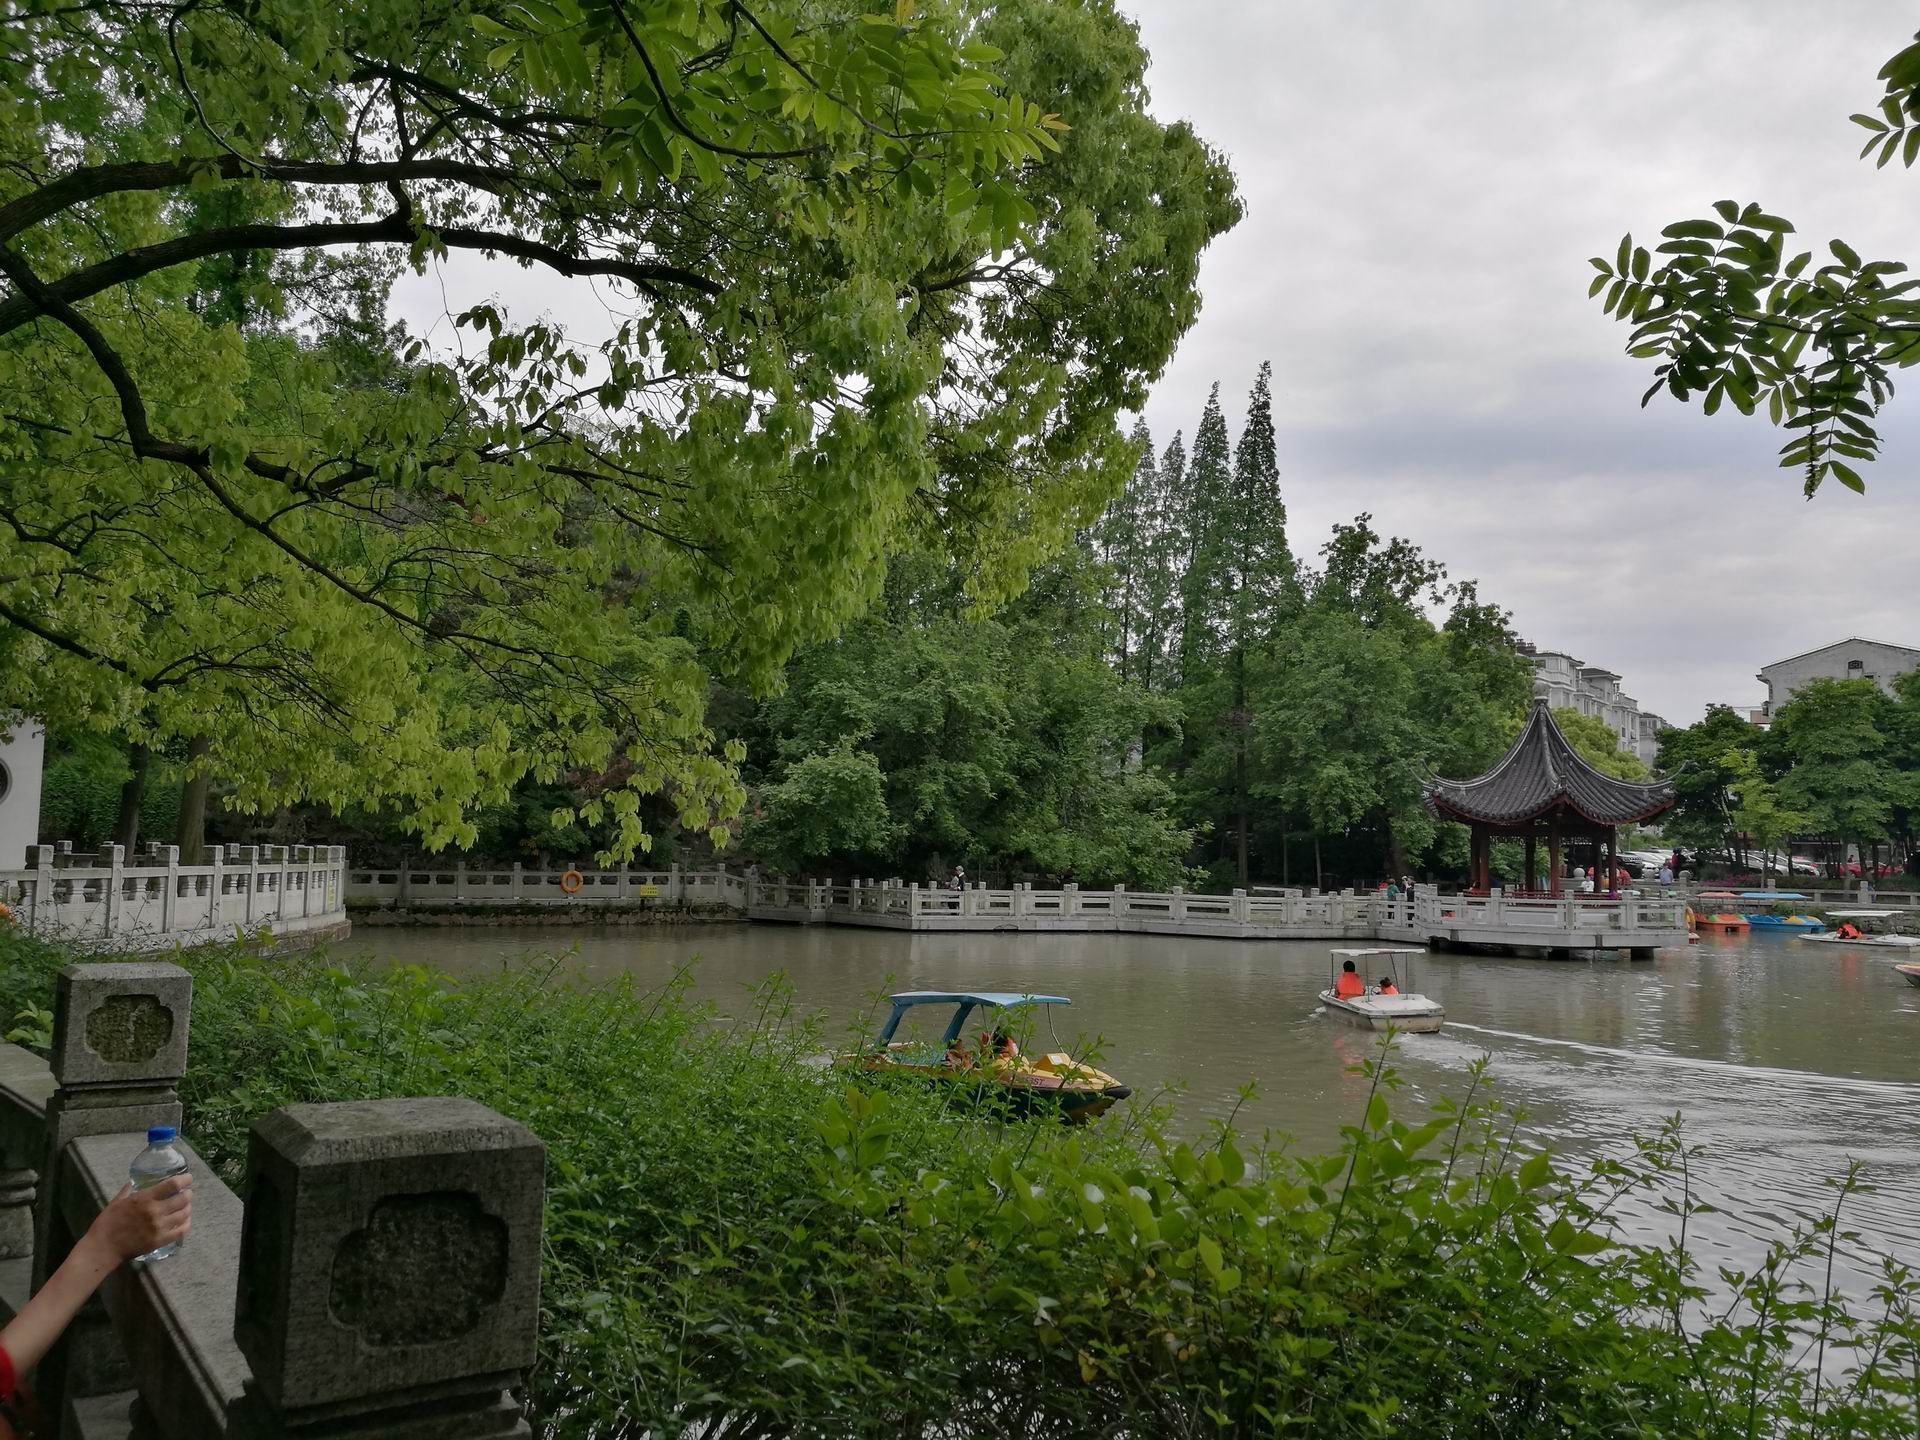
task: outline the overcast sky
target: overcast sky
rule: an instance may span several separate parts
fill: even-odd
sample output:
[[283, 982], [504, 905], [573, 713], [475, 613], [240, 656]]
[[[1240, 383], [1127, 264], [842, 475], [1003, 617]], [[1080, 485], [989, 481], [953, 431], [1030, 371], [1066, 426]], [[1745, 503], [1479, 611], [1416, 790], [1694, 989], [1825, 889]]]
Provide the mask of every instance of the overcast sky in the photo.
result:
[[1406, 535], [1510, 610], [1524, 637], [1618, 671], [1642, 705], [1687, 724], [1711, 702], [1757, 702], [1759, 665], [1852, 634], [1920, 645], [1920, 382], [1894, 401], [1864, 499], [1832, 483], [1810, 504], [1774, 457], [1783, 432], [1727, 409], [1710, 420], [1669, 400], [1638, 409], [1650, 369], [1620, 353], [1625, 332], [1585, 298], [1592, 257], [1729, 198], [1758, 201], [1819, 248], [1838, 234], [1871, 258], [1920, 259], [1920, 174], [1854, 160], [1865, 134], [1846, 117], [1877, 105], [1879, 66], [1920, 27], [1920, 6], [1779, 0], [1547, 3], [1537, 0], [1121, 0], [1142, 25], [1155, 113], [1185, 119], [1233, 160], [1248, 217], [1205, 257], [1202, 313], [1147, 408], [1156, 443], [1195, 426], [1210, 383], [1220, 381], [1235, 435], [1258, 362], [1272, 359], [1280, 465], [1294, 550], [1311, 556], [1335, 522], [1369, 510], [1384, 531]]
[[[1852, 634], [1920, 645], [1920, 383], [1894, 403], [1864, 499], [1833, 484], [1810, 504], [1774, 457], [1783, 432], [1730, 410], [1710, 420], [1669, 400], [1638, 409], [1650, 368], [1621, 354], [1625, 333], [1587, 300], [1588, 258], [1729, 198], [1758, 201], [1818, 247], [1839, 234], [1870, 258], [1920, 258], [1920, 175], [1853, 159], [1864, 134], [1846, 118], [1877, 103], [1877, 68], [1920, 24], [1920, 10], [1882, 0], [1583, 0], [1120, 0], [1143, 27], [1155, 113], [1186, 120], [1232, 158], [1249, 214], [1204, 260], [1204, 310], [1147, 407], [1157, 444], [1196, 424], [1210, 383], [1220, 381], [1234, 434], [1259, 361], [1272, 359], [1280, 464], [1294, 550], [1311, 558], [1335, 523], [1367, 510], [1509, 609], [1522, 636], [1615, 670], [1645, 707], [1687, 724], [1711, 702], [1757, 703], [1759, 665]], [[530, 299], [580, 338], [609, 326], [595, 291], [460, 253], [396, 293], [396, 313], [444, 342], [447, 313], [502, 290], [522, 320]]]

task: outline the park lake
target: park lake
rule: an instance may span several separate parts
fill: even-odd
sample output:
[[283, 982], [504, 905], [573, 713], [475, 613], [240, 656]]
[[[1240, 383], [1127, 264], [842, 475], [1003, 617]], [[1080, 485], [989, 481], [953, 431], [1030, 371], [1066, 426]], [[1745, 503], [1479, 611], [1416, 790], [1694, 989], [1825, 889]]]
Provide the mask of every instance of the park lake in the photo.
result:
[[[1447, 1007], [1443, 1032], [1403, 1038], [1396, 1064], [1406, 1084], [1396, 1104], [1404, 1117], [1430, 1099], [1466, 1091], [1470, 1063], [1489, 1054], [1499, 1094], [1526, 1110], [1522, 1134], [1571, 1158], [1619, 1153], [1678, 1111], [1698, 1155], [1691, 1168], [1696, 1192], [1719, 1210], [1694, 1220], [1690, 1236], [1705, 1264], [1753, 1265], [1785, 1218], [1832, 1208], [1831, 1180], [1859, 1161], [1871, 1190], [1850, 1202], [1847, 1225], [1861, 1236], [1850, 1248], [1920, 1262], [1911, 1220], [1920, 1210], [1920, 1085], [1913, 1054], [1920, 991], [1899, 982], [1885, 955], [1755, 934], [1660, 951], [1652, 962], [1531, 960], [1439, 954], [1417, 960], [1417, 987]], [[439, 928], [362, 930], [347, 949], [467, 975], [559, 951], [569, 971], [599, 981], [628, 975], [643, 989], [662, 985], [690, 961], [693, 993], [712, 1002], [723, 1023], [756, 1024], [756, 989], [776, 973], [791, 982], [796, 1010], [822, 1017], [823, 1047], [874, 1029], [885, 1010], [876, 997], [896, 988], [1047, 990], [1072, 997], [1073, 1007], [1033, 1016], [1038, 1039], [1076, 1049], [1098, 1036], [1100, 1064], [1146, 1097], [1174, 1089], [1179, 1129], [1197, 1135], [1219, 1120], [1325, 1152], [1362, 1113], [1367, 1083], [1353, 1068], [1371, 1053], [1370, 1037], [1318, 1015], [1315, 996], [1327, 984], [1329, 944], [1109, 935], [932, 935], [816, 927], [721, 925], [646, 929]], [[1624, 1218], [1641, 1239], [1667, 1238], [1673, 1221], [1649, 1203]], [[1870, 1271], [1846, 1265], [1863, 1290]], [[1127, 1124], [1121, 1110], [1099, 1123]]]

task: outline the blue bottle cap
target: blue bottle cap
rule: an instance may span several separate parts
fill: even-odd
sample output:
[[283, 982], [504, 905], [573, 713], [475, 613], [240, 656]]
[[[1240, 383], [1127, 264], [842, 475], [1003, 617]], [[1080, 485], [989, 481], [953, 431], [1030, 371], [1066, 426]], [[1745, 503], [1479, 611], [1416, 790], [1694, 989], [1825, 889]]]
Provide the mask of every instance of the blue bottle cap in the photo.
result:
[[147, 1132], [147, 1139], [149, 1144], [170, 1143], [177, 1138], [177, 1129], [172, 1126], [151, 1126]]

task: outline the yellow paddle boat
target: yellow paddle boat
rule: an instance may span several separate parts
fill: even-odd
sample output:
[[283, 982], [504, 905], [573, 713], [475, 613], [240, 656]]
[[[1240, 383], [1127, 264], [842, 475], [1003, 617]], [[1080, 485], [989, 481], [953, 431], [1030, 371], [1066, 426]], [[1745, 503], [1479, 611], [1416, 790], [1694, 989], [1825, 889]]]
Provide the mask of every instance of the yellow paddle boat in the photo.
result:
[[[995, 1087], [1018, 1114], [1055, 1112], [1064, 1123], [1079, 1124], [1096, 1117], [1130, 1095], [1131, 1089], [1108, 1074], [1061, 1051], [1025, 1056], [995, 1014], [993, 1023], [972, 1036], [967, 1033], [968, 1021], [980, 1010], [995, 1012], [1038, 1005], [1070, 1005], [1065, 996], [1011, 992], [961, 992], [911, 991], [890, 995], [891, 1010], [874, 1041], [861, 1051], [836, 1057], [833, 1068], [875, 1075], [895, 1075], [947, 1086]], [[901, 1022], [912, 1009], [929, 1005], [952, 1005], [954, 1010], [938, 1042], [896, 1039]]]

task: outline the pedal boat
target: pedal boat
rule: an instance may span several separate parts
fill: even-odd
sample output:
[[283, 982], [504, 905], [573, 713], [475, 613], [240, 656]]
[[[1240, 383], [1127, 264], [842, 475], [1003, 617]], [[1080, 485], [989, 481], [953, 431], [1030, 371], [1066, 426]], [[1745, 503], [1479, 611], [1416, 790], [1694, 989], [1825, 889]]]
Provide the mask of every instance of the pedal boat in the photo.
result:
[[[1439, 1003], [1410, 990], [1413, 982], [1412, 956], [1427, 953], [1418, 949], [1370, 948], [1362, 949], [1336, 949], [1331, 952], [1329, 987], [1319, 995], [1321, 1006], [1333, 1019], [1361, 1028], [1378, 1031], [1390, 1028], [1402, 1033], [1432, 1033], [1442, 1029], [1445, 1011]], [[1342, 961], [1352, 959], [1364, 979], [1367, 970], [1362, 960], [1380, 960], [1394, 977], [1395, 988], [1404, 992], [1387, 996], [1371, 985], [1365, 994], [1347, 999], [1336, 995], [1334, 988]]]
[[[1802, 934], [1796, 938], [1804, 942], [1847, 945], [1861, 947], [1902, 949], [1920, 947], [1920, 937], [1895, 932], [1889, 928], [1889, 923], [1907, 912], [1889, 909], [1831, 910], [1826, 916], [1835, 929], [1819, 934]], [[1838, 927], [1845, 922], [1853, 922], [1863, 933], [1854, 938], [1841, 937]]]
[[[994, 1087], [1019, 1115], [1054, 1113], [1064, 1123], [1082, 1125], [1131, 1095], [1131, 1087], [1062, 1051], [1029, 1056], [1001, 1051], [992, 1044], [996, 1026], [989, 1024], [978, 1036], [966, 1036], [967, 1021], [979, 1010], [998, 1011], [1042, 1005], [1069, 1005], [1065, 996], [1008, 992], [956, 992], [912, 991], [890, 995], [891, 1009], [875, 1040], [862, 1051], [835, 1057], [834, 1069], [917, 1079], [961, 1091], [965, 1087]], [[909, 1011], [925, 1005], [952, 1005], [954, 1010], [939, 1043], [896, 1040], [897, 1029]]]

